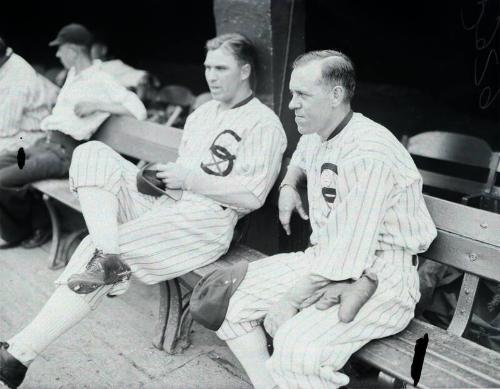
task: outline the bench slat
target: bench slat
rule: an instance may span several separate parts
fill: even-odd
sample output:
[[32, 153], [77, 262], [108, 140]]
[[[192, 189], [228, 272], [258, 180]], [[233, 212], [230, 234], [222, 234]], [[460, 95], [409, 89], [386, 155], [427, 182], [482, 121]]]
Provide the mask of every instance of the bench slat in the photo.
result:
[[119, 153], [143, 160], [154, 162], [168, 162], [175, 161], [178, 155], [178, 150], [181, 140], [183, 131], [176, 128], [163, 126], [156, 123], [141, 121], [132, 118], [121, 116], [111, 116], [106, 122], [102, 124], [98, 132], [94, 135], [93, 139], [103, 142], [110, 146]]
[[[426, 333], [429, 335], [429, 343], [420, 381], [418, 386], [424, 388], [446, 387], [451, 388], [474, 387], [500, 387], [500, 354], [485, 348], [465, 339], [449, 334], [444, 330], [418, 320], [412, 320], [408, 328], [401, 333], [394, 336], [371, 342], [355, 354], [363, 360], [398, 378], [408, 382], [413, 382], [411, 375], [411, 365], [413, 358], [415, 341]], [[439, 374], [432, 374], [435, 370]]]
[[427, 195], [423, 195], [430, 214], [437, 228], [471, 238], [472, 239], [500, 246], [500, 215], [495, 213], [490, 212], [455, 203]]
[[68, 179], [46, 179], [48, 180], [39, 181], [32, 184], [32, 186], [41, 192], [61, 202], [77, 211], [81, 212], [80, 204], [77, 198], [70, 192]]
[[469, 239], [446, 231], [439, 230], [437, 237], [426, 252], [420, 255], [421, 257], [445, 264], [464, 271], [470, 273], [495, 281], [500, 280], [500, 260], [499, 255], [500, 249], [499, 247]]

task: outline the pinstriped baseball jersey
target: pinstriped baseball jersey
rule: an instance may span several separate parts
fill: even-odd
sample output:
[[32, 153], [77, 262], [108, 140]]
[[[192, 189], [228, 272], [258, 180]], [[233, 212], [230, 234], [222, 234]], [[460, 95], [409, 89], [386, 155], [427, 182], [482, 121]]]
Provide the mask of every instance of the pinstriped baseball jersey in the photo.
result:
[[[199, 107], [187, 120], [177, 162], [195, 172], [187, 180], [188, 191], [193, 180], [203, 180], [210, 176], [210, 188], [205, 191], [206, 194], [214, 194], [233, 199], [232, 204], [238, 203], [238, 197], [245, 191], [253, 194], [261, 207], [272, 187], [279, 172], [283, 153], [286, 148], [286, 136], [279, 120], [272, 110], [263, 104], [256, 98], [250, 97], [250, 100], [242, 102], [238, 107], [223, 111], [219, 110], [220, 102], [213, 100]], [[221, 201], [221, 205], [232, 208], [241, 216], [255, 210], [232, 205]]]
[[436, 230], [425, 204], [422, 194], [422, 179], [408, 152], [387, 129], [359, 113], [354, 113], [347, 125], [337, 134], [323, 142], [317, 134], [302, 136], [289, 165], [300, 167], [306, 172], [308, 184], [309, 215], [313, 231], [311, 238], [312, 247], [305, 254], [316, 258], [311, 271], [332, 280], [341, 280], [359, 277], [363, 271], [373, 265], [374, 255], [377, 250], [401, 250], [414, 254], [425, 251], [436, 236]]

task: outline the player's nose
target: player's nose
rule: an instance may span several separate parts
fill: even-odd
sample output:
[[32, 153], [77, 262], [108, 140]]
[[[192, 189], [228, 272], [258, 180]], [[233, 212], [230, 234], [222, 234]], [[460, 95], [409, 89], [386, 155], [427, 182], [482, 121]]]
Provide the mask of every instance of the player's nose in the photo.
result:
[[300, 106], [297, 100], [293, 95], [290, 101], [288, 106], [290, 110], [294, 110], [300, 108]]

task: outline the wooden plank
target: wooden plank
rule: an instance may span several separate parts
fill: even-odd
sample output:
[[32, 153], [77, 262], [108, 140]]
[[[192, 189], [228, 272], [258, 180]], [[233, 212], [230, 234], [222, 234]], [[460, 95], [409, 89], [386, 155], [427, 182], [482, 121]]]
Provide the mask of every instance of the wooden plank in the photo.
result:
[[464, 333], [472, 314], [472, 310], [479, 282], [479, 277], [469, 273], [465, 273], [462, 283], [459, 297], [452, 320], [448, 327], [447, 331], [451, 334], [458, 336], [462, 336]]
[[163, 126], [155, 123], [137, 120], [129, 117], [119, 116], [112, 116], [103, 124], [93, 138], [109, 145], [118, 152], [129, 156], [148, 161], [157, 162], [167, 162], [174, 161], [178, 155], [178, 150], [182, 136], [183, 131], [176, 128]]
[[500, 246], [500, 214], [498, 214], [474, 208], [433, 197], [428, 195], [424, 195], [427, 207], [434, 222], [438, 229], [451, 232], [469, 238], [497, 246]]
[[454, 177], [421, 169], [419, 169], [420, 175], [421, 173], [423, 179], [424, 185], [431, 187], [447, 190], [463, 194], [471, 194], [479, 192], [487, 189], [487, 182], [483, 183], [462, 178], [458, 177]]
[[69, 183], [68, 179], [47, 179], [32, 184], [32, 186], [41, 192], [46, 194], [72, 208], [77, 211], [81, 212], [80, 204], [77, 198], [70, 192], [69, 187]]
[[359, 358], [402, 380], [412, 383], [411, 370], [415, 341], [426, 333], [429, 335], [429, 343], [420, 381], [418, 387], [426, 388], [447, 387], [451, 388], [468, 387], [500, 387], [500, 372], [497, 368], [500, 364], [500, 354], [482, 347], [462, 338], [449, 334], [443, 330], [418, 320], [412, 320], [408, 328], [397, 335], [371, 342], [356, 353]]
[[438, 236], [427, 251], [419, 256], [441, 263], [452, 266], [458, 269], [495, 281], [500, 280], [500, 250], [498, 246], [490, 245], [462, 237], [446, 231], [438, 231]]

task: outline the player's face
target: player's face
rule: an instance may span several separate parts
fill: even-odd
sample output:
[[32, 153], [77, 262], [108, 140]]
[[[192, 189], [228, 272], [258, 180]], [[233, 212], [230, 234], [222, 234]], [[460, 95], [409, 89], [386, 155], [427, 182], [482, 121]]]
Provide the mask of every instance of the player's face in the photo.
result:
[[293, 70], [289, 86], [292, 98], [289, 104], [289, 109], [293, 110], [295, 114], [295, 121], [297, 125], [299, 133], [304, 134], [317, 133], [321, 135], [330, 131], [333, 109], [331, 95], [321, 84], [321, 67], [319, 61], [315, 61], [299, 67]]
[[208, 51], [204, 63], [206, 80], [213, 98], [229, 106], [231, 106], [238, 102], [239, 92], [243, 86], [246, 79], [244, 72], [242, 72], [242, 67], [233, 55], [223, 46], [217, 49]]
[[78, 54], [76, 49], [73, 45], [69, 44], [63, 44], [58, 47], [58, 49], [56, 53], [56, 57], [60, 59], [61, 62], [66, 69], [70, 69], [75, 64]]

